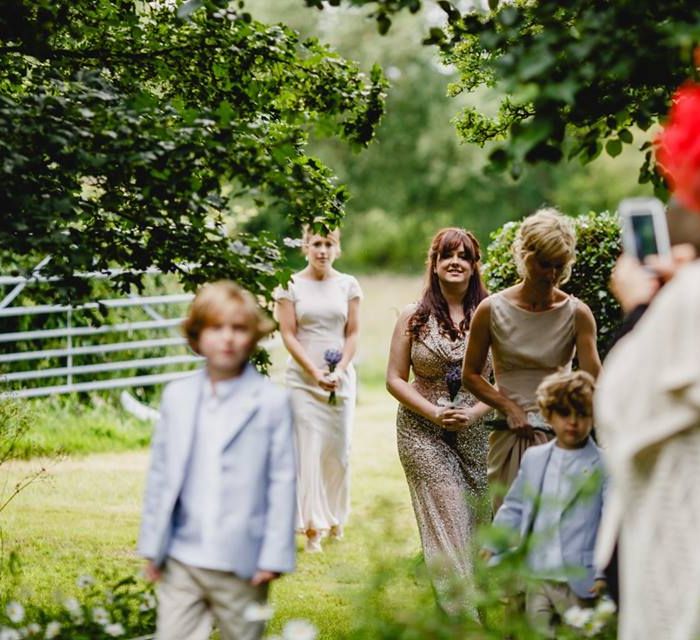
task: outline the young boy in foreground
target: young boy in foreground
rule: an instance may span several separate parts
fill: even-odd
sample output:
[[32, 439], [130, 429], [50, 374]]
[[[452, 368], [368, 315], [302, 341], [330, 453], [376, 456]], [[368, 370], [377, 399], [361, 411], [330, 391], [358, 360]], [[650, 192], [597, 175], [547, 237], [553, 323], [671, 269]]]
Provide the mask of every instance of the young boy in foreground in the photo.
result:
[[204, 286], [195, 297], [183, 326], [189, 345], [206, 359], [206, 368], [169, 384], [163, 392], [160, 420], [154, 432], [138, 550], [147, 560], [146, 577], [159, 582], [158, 595], [157, 639], [162, 640], [207, 640], [214, 619], [224, 640], [252, 640], [261, 637], [264, 624], [249, 611], [266, 601], [269, 582], [294, 568], [295, 471], [291, 413], [287, 395], [258, 373], [248, 359], [260, 338], [271, 331], [274, 325], [262, 313], [252, 295], [231, 282], [223, 281]]
[[[527, 565], [536, 579], [526, 592], [526, 614], [531, 625], [546, 637], [554, 637], [556, 622], [570, 606], [591, 606], [594, 599], [604, 591], [605, 585], [602, 572], [597, 572], [593, 565], [593, 554], [603, 506], [604, 475], [600, 451], [591, 438], [594, 380], [583, 370], [571, 373], [556, 373], [545, 378], [537, 390], [538, 404], [543, 415], [557, 436], [549, 443], [529, 448], [522, 460], [519, 472], [494, 520], [494, 525], [510, 529], [519, 534], [520, 545], [527, 544]], [[481, 555], [487, 558], [499, 550], [486, 548]]]

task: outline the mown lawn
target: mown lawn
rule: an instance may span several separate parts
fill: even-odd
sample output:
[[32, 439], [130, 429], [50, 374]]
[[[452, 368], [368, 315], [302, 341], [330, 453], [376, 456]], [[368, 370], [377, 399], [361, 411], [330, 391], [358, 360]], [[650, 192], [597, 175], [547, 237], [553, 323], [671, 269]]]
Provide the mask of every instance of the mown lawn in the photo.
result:
[[[12, 551], [18, 552], [21, 563], [19, 582], [25, 599], [46, 604], [54, 602], [57, 594], [76, 594], [75, 578], [85, 573], [127, 574], [138, 570], [142, 564], [133, 551], [137, 534], [142, 490], [148, 455], [146, 450], [134, 452], [100, 454], [49, 461], [40, 460], [15, 463], [3, 471], [6, 488], [45, 461], [48, 466], [48, 478], [34, 483], [24, 490], [1, 515], [5, 558]], [[397, 604], [414, 589], [413, 569], [420, 549], [407, 491], [395, 448], [394, 425], [394, 403], [377, 387], [363, 389], [353, 441], [352, 466], [353, 472], [352, 517], [344, 540], [326, 544], [324, 553], [309, 555], [300, 551], [298, 571], [275, 585], [273, 595], [276, 611], [270, 630], [278, 629], [289, 618], [307, 618], [319, 627], [322, 638], [337, 638], [348, 631], [358, 613], [358, 597], [365, 594], [377, 561], [406, 566], [405, 579], [392, 584]]]

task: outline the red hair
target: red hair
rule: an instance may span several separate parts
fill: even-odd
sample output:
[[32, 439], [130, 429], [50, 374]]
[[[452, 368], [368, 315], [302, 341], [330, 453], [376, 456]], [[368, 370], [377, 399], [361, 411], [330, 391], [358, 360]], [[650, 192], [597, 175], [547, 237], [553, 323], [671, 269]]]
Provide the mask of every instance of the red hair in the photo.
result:
[[657, 168], [667, 181], [670, 189], [674, 195], [685, 207], [700, 213], [700, 85], [688, 81], [674, 94], [667, 124], [655, 140]]
[[[440, 230], [434, 237], [429, 248], [426, 264], [426, 285], [417, 307], [408, 322], [408, 334], [415, 339], [419, 339], [430, 316], [434, 316], [441, 330], [453, 341], [468, 330], [473, 312], [478, 305], [488, 294], [480, 275], [479, 262], [481, 257], [479, 243], [472, 233], [460, 228], [449, 227]], [[472, 274], [462, 302], [464, 311], [464, 319], [457, 328], [450, 317], [448, 305], [442, 293], [438, 277], [435, 271], [438, 259], [449, 255], [456, 250], [464, 250], [472, 266]]]

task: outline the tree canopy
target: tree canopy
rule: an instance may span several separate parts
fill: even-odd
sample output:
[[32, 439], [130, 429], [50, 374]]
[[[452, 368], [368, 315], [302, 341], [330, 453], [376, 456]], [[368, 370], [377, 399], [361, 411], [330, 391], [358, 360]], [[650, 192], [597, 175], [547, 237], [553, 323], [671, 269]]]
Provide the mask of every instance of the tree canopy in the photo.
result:
[[[461, 80], [453, 86], [453, 94], [488, 87], [496, 93], [498, 105], [494, 110], [467, 108], [456, 123], [461, 137], [476, 144], [497, 143], [490, 153], [490, 167], [519, 176], [524, 165], [542, 162], [555, 163], [568, 158], [578, 158], [586, 164], [604, 151], [614, 157], [633, 141], [636, 128], [645, 131], [666, 114], [672, 93], [683, 81], [696, 75], [698, 63], [692, 56], [700, 40], [700, 5], [690, 0], [655, 2], [651, 0], [541, 0], [537, 2], [489, 2], [492, 11], [458, 9], [462, 2], [442, 0], [435, 3], [445, 13], [445, 27], [431, 27], [424, 42], [439, 46], [446, 60], [458, 66]], [[392, 16], [402, 10], [419, 11], [422, 0], [347, 0], [347, 4], [369, 6], [381, 33], [390, 29]], [[655, 181], [660, 188], [660, 180], [654, 171], [649, 139], [640, 146], [644, 154], [639, 176], [640, 182]], [[308, 6], [338, 5], [341, 0], [304, 0]]]
[[141, 281], [138, 272], [154, 265], [165, 272], [177, 272], [188, 287], [213, 278], [230, 277], [268, 298], [273, 287], [285, 276], [278, 272], [281, 240], [264, 233], [243, 234], [232, 204], [251, 201], [262, 207], [274, 207], [300, 224], [336, 226], [342, 218], [347, 193], [324, 164], [306, 153], [310, 133], [339, 138], [355, 148], [367, 146], [383, 113], [384, 80], [378, 67], [367, 77], [357, 67], [314, 40], [301, 41], [296, 33], [280, 25], [269, 26], [253, 20], [240, 3], [195, 0], [139, 2], [135, 0], [8, 0], [0, 17], [0, 143], [1, 237], [5, 267], [30, 268], [49, 253], [52, 258], [43, 271], [64, 278], [53, 291], [75, 297], [85, 293], [87, 285], [75, 274], [103, 270], [116, 266], [130, 270], [115, 279], [124, 290]]

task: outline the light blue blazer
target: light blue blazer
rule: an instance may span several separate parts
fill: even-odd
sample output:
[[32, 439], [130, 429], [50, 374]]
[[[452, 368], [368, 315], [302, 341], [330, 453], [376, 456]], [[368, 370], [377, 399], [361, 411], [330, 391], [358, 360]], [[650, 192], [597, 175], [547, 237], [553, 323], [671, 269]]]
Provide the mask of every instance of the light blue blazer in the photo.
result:
[[[593, 555], [604, 502], [605, 480], [601, 452], [590, 437], [587, 442], [568, 470], [581, 478], [581, 484], [562, 508], [558, 531], [565, 567], [573, 570], [568, 580], [569, 586], [581, 598], [592, 598], [590, 591], [595, 579], [605, 577], [594, 569]], [[541, 494], [545, 470], [555, 444], [554, 440], [549, 443], [528, 448], [521, 461], [519, 472], [494, 519], [494, 525], [511, 529], [518, 532], [521, 545], [525, 541], [532, 528], [536, 512], [536, 500]], [[596, 488], [592, 479], [594, 490], [589, 493], [586, 488], [586, 480], [599, 476], [602, 481]], [[529, 552], [531, 557], [539, 552], [536, 540]]]
[[[228, 428], [217, 463], [221, 464], [223, 479], [218, 497], [220, 516], [218, 539], [234, 573], [245, 579], [251, 578], [258, 569], [284, 573], [293, 571], [295, 563], [294, 525], [296, 513], [295, 460], [291, 406], [286, 392], [258, 373], [251, 364], [246, 364], [239, 389], [232, 395]], [[207, 380], [204, 370], [166, 385], [161, 402], [161, 416], [153, 435], [150, 467], [147, 478], [138, 552], [161, 566], [168, 555], [173, 529], [173, 516], [188, 465], [202, 385]]]

